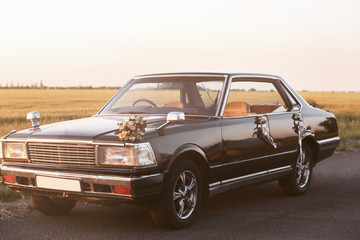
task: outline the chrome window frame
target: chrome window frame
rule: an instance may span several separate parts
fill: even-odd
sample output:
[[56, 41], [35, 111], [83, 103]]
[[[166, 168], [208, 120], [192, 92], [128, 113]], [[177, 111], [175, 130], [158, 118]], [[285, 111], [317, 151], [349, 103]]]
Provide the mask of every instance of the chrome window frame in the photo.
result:
[[[119, 95], [122, 90], [134, 80], [150, 78], [174, 77], [223, 77], [223, 84], [222, 86], [220, 99], [217, 110], [215, 114], [216, 115], [205, 115], [208, 117], [218, 117], [220, 112], [219, 109], [221, 108], [220, 101], [223, 99], [225, 90], [227, 89], [227, 85], [226, 85], [228, 78], [229, 74], [219, 73], [176, 73], [172, 74], [171, 73], [167, 74], [162, 74], [144, 75], [136, 76], [129, 80], [110, 100], [100, 109], [96, 115], [102, 116], [105, 115], [118, 115], [116, 114], [100, 114], [104, 109], [115, 97]], [[141, 115], [147, 115], [149, 114], [138, 114]], [[167, 115], [165, 114], [158, 114], [161, 115]], [[155, 114], [151, 114], [149, 115], [154, 115]], [[200, 116], [198, 115], [193, 115], [196, 116]]]
[[[227, 87], [225, 95], [223, 97], [221, 109], [218, 116], [222, 118], [230, 119], [232, 118], [255, 117], [253, 116], [264, 115], [262, 114], [255, 114], [248, 116], [244, 116], [224, 117], [223, 115], [229, 95], [231, 84], [234, 78], [237, 78], [262, 79], [271, 83], [276, 84], [276, 81], [280, 82], [279, 87], [280, 87], [285, 91], [288, 93], [282, 94], [277, 90], [277, 91], [281, 96], [286, 95], [284, 97], [288, 98], [287, 94], [291, 94], [289, 95], [294, 98], [294, 99], [300, 106], [299, 112], [302, 110], [303, 106], [301, 101], [299, 101], [298, 97], [294, 94], [284, 80], [280, 77], [268, 75], [254, 74], [234, 74], [236, 75], [231, 75], [227, 80]], [[266, 113], [267, 115], [269, 114], [274, 115], [283, 114], [286, 112], [276, 112], [274, 113]]]

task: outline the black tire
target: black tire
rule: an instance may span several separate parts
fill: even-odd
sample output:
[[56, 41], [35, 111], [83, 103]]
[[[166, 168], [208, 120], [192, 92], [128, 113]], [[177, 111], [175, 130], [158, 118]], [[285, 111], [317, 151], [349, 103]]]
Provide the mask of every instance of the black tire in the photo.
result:
[[50, 215], [58, 215], [65, 214], [69, 212], [73, 209], [76, 204], [77, 201], [73, 200], [59, 198], [55, 199], [52, 199], [46, 196], [35, 195], [31, 195], [32, 201], [34, 205], [35, 208], [41, 212]]
[[313, 171], [313, 165], [314, 161], [313, 154], [311, 147], [307, 144], [303, 142], [302, 150], [303, 148], [303, 157], [304, 159], [302, 163], [299, 155], [294, 165], [293, 164], [293, 169], [291, 173], [286, 177], [279, 180], [279, 185], [282, 192], [288, 195], [301, 195], [305, 193], [309, 190], [311, 184]]
[[178, 228], [184, 228], [189, 226], [194, 220], [199, 211], [201, 205], [203, 184], [200, 172], [195, 163], [186, 159], [182, 159], [173, 166], [168, 177], [166, 179], [161, 198], [154, 202], [151, 212], [152, 217], [155, 224], [162, 227]]

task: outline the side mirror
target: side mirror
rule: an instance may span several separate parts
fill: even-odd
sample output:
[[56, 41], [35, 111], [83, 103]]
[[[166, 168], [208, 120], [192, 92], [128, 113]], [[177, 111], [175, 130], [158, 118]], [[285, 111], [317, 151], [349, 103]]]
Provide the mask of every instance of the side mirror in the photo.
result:
[[160, 136], [162, 136], [164, 133], [164, 131], [163, 131], [166, 126], [171, 123], [181, 123], [185, 121], [185, 116], [184, 112], [169, 112], [167, 115], [166, 122], [157, 128], [157, 131]]
[[184, 121], [185, 121], [185, 116], [184, 112], [169, 112], [167, 115], [166, 121], [172, 123], [180, 123]]
[[296, 105], [293, 105], [291, 110], [294, 111], [300, 111], [300, 106], [298, 104], [294, 104]]
[[27, 115], [27, 120], [31, 120], [32, 125], [35, 129], [35, 127], [39, 127], [40, 113], [37, 111], [32, 111], [34, 112], [29, 112]]

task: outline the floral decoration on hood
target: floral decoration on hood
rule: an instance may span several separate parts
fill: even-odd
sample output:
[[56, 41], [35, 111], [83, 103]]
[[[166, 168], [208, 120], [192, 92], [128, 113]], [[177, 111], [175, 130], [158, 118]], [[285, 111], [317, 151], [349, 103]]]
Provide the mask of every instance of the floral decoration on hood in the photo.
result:
[[137, 141], [141, 140], [143, 135], [144, 135], [145, 129], [147, 125], [146, 120], [142, 118], [144, 117], [131, 115], [128, 119], [120, 123], [118, 123], [119, 127], [119, 128], [115, 133], [119, 138], [120, 141]]

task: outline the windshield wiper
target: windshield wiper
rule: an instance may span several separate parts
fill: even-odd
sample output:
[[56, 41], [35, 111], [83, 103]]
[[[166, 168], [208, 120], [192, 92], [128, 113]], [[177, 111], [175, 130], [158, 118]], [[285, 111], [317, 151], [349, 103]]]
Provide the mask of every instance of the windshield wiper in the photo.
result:
[[210, 95], [209, 91], [208, 90], [205, 86], [203, 82], [201, 82], [202, 85], [208, 96], [213, 103], [214, 101]]
[[120, 114], [151, 114], [148, 112], [134, 111], [131, 111], [127, 112], [120, 112]]

